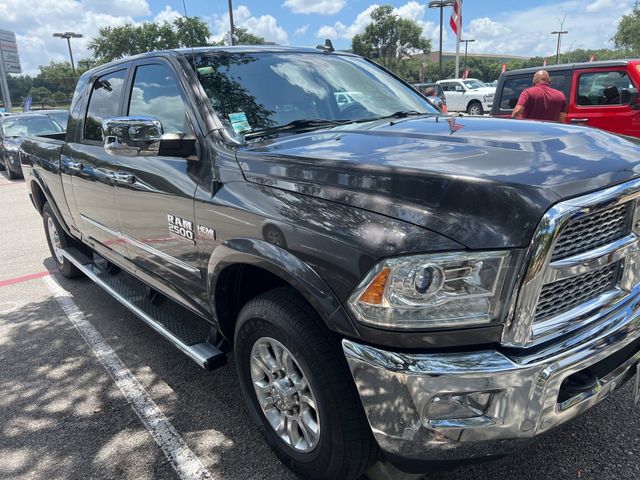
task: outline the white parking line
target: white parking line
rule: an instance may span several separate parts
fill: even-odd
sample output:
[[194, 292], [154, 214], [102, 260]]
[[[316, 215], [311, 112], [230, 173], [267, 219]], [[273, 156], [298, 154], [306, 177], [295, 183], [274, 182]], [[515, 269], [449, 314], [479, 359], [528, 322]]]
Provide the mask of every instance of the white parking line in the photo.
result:
[[131, 372], [88, 320], [74, 302], [70, 293], [63, 288], [53, 276], [49, 276], [42, 279], [70, 321], [80, 334], [112, 378], [163, 452], [181, 479], [186, 480], [212, 480], [211, 476], [200, 460], [187, 445], [183, 439]]

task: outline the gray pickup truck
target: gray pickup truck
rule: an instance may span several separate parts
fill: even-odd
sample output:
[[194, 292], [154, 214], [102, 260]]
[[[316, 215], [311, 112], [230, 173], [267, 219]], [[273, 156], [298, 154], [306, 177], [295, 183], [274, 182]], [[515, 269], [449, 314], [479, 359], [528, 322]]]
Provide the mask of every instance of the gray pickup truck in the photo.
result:
[[232, 352], [248, 410], [278, 457], [298, 475], [316, 479], [355, 479], [381, 455], [404, 470], [422, 471], [450, 462], [485, 459], [509, 453], [592, 407], [631, 379], [638, 393], [640, 349], [640, 147], [620, 137], [583, 127], [487, 118], [457, 118], [444, 115], [411, 87], [369, 60], [330, 48], [306, 49], [269, 46], [189, 49], [145, 54], [103, 65], [82, 75], [75, 90], [66, 137], [24, 140], [21, 157], [30, 198], [42, 216], [51, 252], [63, 276], [85, 274], [205, 369], [218, 367]]

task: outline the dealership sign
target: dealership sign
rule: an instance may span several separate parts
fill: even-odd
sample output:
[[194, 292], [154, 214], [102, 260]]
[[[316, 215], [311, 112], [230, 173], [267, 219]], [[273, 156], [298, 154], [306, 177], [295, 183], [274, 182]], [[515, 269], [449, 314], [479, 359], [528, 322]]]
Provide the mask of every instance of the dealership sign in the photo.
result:
[[2, 52], [2, 60], [4, 63], [6, 73], [22, 73], [18, 52], [15, 34], [16, 33], [0, 29], [0, 48]]

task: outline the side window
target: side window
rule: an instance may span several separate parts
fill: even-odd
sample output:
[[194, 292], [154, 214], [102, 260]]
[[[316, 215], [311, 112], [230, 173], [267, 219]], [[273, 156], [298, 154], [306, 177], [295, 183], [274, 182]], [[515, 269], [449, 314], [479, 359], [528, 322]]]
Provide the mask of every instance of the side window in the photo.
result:
[[503, 84], [499, 108], [502, 110], [513, 110], [515, 107], [521, 94], [524, 90], [532, 85], [532, 76], [528, 75], [525, 77], [514, 77], [506, 79]]
[[162, 124], [165, 133], [185, 133], [185, 107], [176, 82], [169, 67], [158, 64], [137, 66], [129, 104], [128, 115], [133, 116], [149, 116], [157, 118]]
[[555, 89], [559, 90], [564, 93], [566, 99], [568, 100], [570, 96], [571, 82], [571, 71], [555, 71], [550, 73], [551, 87]]
[[441, 86], [442, 90], [446, 92], [452, 91], [451, 90], [450, 83], [442, 83]]
[[116, 116], [118, 115], [120, 102], [122, 95], [124, 82], [126, 77], [126, 70], [120, 70], [120, 71], [109, 73], [97, 79], [94, 83], [92, 89], [86, 116], [84, 128], [84, 139], [88, 140], [99, 141], [103, 141], [102, 128], [102, 123], [103, 119]]
[[623, 89], [633, 88], [633, 84], [625, 71], [600, 71], [581, 74], [578, 81], [577, 104], [581, 106], [594, 106], [621, 105], [621, 98], [620, 94]]

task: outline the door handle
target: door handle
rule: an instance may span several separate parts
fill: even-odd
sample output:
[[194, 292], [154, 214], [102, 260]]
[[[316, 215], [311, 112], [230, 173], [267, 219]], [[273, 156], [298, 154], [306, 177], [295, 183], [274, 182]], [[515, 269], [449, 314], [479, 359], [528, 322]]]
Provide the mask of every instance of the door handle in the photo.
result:
[[127, 172], [118, 171], [111, 174], [113, 180], [119, 183], [129, 184], [133, 184], [135, 181], [135, 175], [132, 174]]
[[83, 170], [84, 166], [82, 162], [68, 162], [66, 165], [69, 170], [78, 171], [79, 171]]
[[589, 119], [587, 118], [574, 118], [569, 121], [572, 123], [587, 123]]

